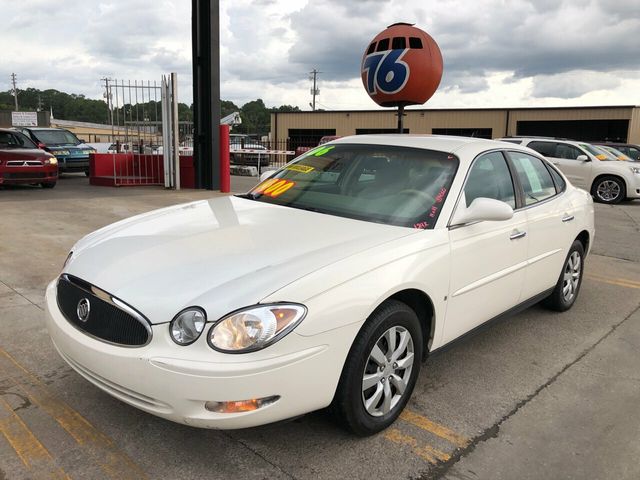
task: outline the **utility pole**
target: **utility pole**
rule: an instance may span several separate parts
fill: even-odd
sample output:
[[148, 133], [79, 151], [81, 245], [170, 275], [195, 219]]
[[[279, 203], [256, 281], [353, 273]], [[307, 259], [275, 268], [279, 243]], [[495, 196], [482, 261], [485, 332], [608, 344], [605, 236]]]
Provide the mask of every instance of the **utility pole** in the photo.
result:
[[319, 95], [320, 91], [317, 87], [317, 75], [323, 72], [318, 71], [314, 68], [310, 73], [309, 75], [309, 79], [314, 81], [313, 82], [313, 86], [311, 90], [312, 98], [313, 98], [311, 106], [313, 111], [317, 110], [316, 109], [316, 96]]
[[18, 100], [18, 93], [16, 83], [17, 75], [13, 72], [11, 75], [12, 86], [13, 86], [12, 92], [14, 96], [15, 106], [15, 111], [19, 111]]
[[107, 123], [111, 123], [112, 126], [113, 124], [113, 114], [111, 96], [110, 86], [109, 83], [111, 79], [107, 77], [103, 78], [101, 78], [101, 81], [104, 81], [105, 85], [105, 92], [104, 97], [106, 100], [109, 112], [107, 118]]

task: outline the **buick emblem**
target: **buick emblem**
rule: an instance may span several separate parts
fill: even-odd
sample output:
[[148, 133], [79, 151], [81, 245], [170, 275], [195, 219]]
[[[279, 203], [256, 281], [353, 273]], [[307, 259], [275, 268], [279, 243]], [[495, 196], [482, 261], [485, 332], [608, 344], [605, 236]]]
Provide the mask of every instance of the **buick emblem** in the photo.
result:
[[90, 312], [90, 303], [87, 298], [83, 298], [78, 302], [77, 309], [77, 316], [80, 321], [85, 322], [88, 320]]

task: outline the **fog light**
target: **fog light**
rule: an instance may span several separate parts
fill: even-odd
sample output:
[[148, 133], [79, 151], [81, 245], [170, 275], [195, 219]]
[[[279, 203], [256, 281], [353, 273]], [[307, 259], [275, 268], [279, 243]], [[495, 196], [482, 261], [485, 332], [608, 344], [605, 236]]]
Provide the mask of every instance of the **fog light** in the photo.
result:
[[204, 329], [206, 322], [206, 315], [203, 310], [197, 307], [190, 307], [179, 313], [171, 322], [169, 326], [170, 334], [173, 341], [179, 345], [184, 346], [189, 345], [197, 340]]
[[274, 403], [280, 399], [280, 396], [275, 395], [258, 399], [253, 399], [238, 401], [225, 401], [221, 402], [213, 401], [209, 401], [205, 403], [205, 409], [212, 412], [219, 413], [238, 413], [252, 411], [256, 410]]

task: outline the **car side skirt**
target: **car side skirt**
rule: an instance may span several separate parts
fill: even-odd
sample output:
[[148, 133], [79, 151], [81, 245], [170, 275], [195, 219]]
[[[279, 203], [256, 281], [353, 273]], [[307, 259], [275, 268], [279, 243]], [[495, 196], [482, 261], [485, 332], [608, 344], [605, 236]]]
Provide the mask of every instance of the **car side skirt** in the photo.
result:
[[547, 298], [553, 291], [555, 286], [542, 292], [498, 315], [488, 320], [480, 325], [440, 347], [428, 352], [426, 358], [432, 357], [446, 351], [455, 346], [459, 343], [468, 339], [504, 320], [509, 317], [521, 312]]

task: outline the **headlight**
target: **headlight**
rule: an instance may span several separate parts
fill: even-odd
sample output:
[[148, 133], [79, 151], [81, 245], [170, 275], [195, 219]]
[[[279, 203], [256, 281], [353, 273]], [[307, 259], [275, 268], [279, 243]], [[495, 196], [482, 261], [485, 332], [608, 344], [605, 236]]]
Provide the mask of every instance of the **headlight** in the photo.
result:
[[305, 306], [298, 304], [270, 304], [272, 305], [256, 306], [232, 313], [216, 323], [209, 331], [207, 341], [212, 348], [219, 351], [231, 353], [242, 353], [254, 351], [267, 347], [286, 335], [305, 317], [307, 310]]
[[59, 150], [51, 152], [54, 153], [56, 155], [69, 155], [69, 151], [67, 150]]
[[635, 174], [639, 174], [640, 176], [640, 167], [632, 167], [634, 166], [630, 167], [631, 171]]
[[171, 322], [169, 327], [170, 331], [170, 335], [174, 342], [182, 346], [188, 345], [196, 341], [204, 329], [206, 322], [206, 314], [202, 309], [195, 307], [189, 307], [178, 314]]
[[50, 157], [52, 158], [47, 158], [44, 163], [47, 165], [57, 165], [58, 162], [56, 158], [54, 157]]

